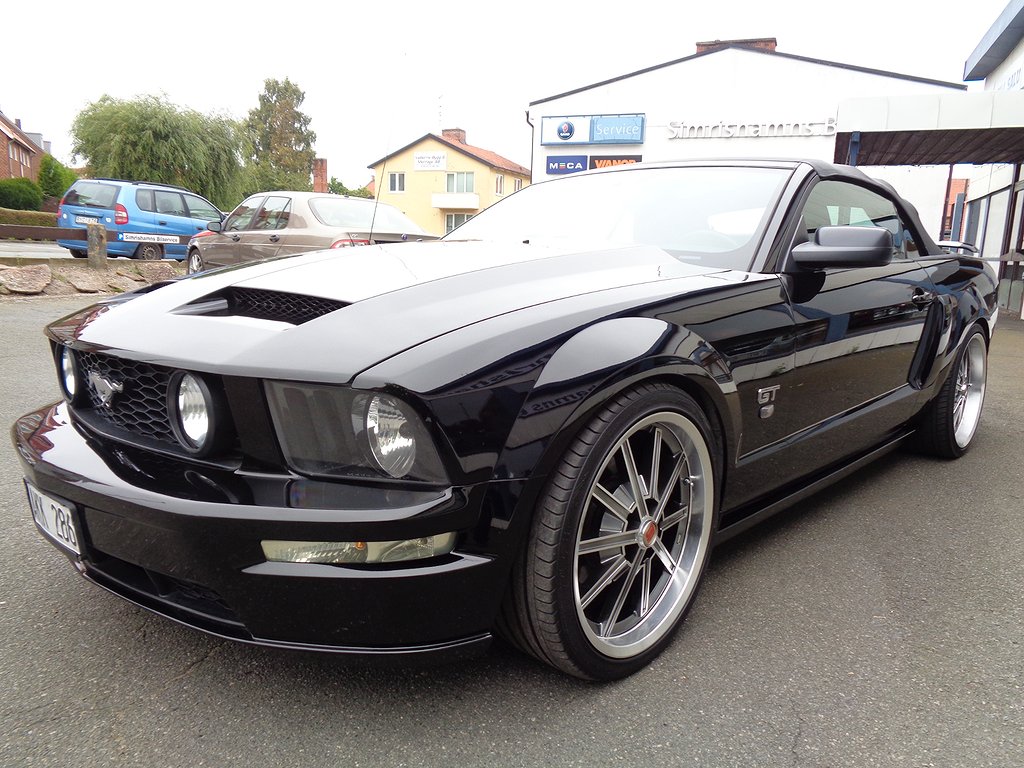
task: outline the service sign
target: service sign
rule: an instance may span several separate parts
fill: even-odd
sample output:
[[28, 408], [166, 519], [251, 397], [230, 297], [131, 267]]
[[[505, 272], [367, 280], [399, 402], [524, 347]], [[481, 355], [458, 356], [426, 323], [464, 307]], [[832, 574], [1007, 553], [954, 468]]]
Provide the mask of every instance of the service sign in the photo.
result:
[[588, 159], [586, 155], [560, 155], [556, 156], [549, 156], [546, 161], [546, 173], [549, 175], [573, 173], [586, 170], [588, 166]]
[[117, 240], [125, 242], [150, 243], [179, 244], [181, 240], [180, 236], [139, 233], [130, 233], [124, 232], [117, 234]]
[[642, 161], [642, 155], [616, 155], [612, 156], [591, 156], [589, 160], [589, 169], [598, 169], [638, 163]]
[[541, 118], [541, 145], [578, 144], [642, 144], [644, 140], [645, 114], [620, 114], [616, 115], [549, 116]]
[[434, 152], [428, 153], [422, 152], [414, 154], [414, 161], [413, 170], [420, 171], [445, 171], [447, 163], [447, 152]]
[[599, 116], [591, 116], [590, 127], [590, 143], [597, 144], [642, 144], [644, 140], [644, 131], [645, 117], [641, 114], [633, 115]]

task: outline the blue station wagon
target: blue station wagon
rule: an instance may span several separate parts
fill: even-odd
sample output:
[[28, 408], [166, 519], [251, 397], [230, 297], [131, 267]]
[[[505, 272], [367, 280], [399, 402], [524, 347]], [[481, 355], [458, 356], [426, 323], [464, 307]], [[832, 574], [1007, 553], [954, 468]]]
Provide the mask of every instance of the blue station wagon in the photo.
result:
[[[69, 188], [62, 199], [58, 211], [58, 226], [68, 228], [85, 228], [89, 222], [100, 222], [107, 230], [119, 233], [119, 239], [107, 243], [108, 254], [143, 259], [173, 258], [180, 260], [186, 256], [186, 245], [175, 242], [159, 242], [173, 236], [190, 236], [205, 230], [209, 222], [222, 220], [222, 213], [210, 201], [184, 188], [161, 184], [110, 179], [80, 179]], [[58, 244], [70, 250], [75, 257], [86, 257], [86, 242], [82, 240], [57, 240]], [[141, 235], [155, 236], [146, 242]]]

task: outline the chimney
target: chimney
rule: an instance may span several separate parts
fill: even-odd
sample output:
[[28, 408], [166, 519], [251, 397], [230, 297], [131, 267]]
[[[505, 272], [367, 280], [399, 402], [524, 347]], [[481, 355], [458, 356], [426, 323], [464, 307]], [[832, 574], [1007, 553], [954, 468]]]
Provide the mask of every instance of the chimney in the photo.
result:
[[458, 143], [466, 144], [466, 132], [460, 128], [451, 128], [449, 129], [442, 129], [442, 138]]
[[22, 127], [21, 119], [16, 117], [15, 121], [16, 127], [20, 130]]
[[769, 38], [738, 39], [728, 40], [719, 40], [700, 42], [696, 42], [696, 53], [699, 54], [722, 49], [728, 47], [744, 47], [771, 52], [776, 52], [777, 39], [773, 37]]
[[315, 158], [313, 164], [313, 191], [319, 193], [324, 193], [328, 192], [327, 162], [326, 158]]

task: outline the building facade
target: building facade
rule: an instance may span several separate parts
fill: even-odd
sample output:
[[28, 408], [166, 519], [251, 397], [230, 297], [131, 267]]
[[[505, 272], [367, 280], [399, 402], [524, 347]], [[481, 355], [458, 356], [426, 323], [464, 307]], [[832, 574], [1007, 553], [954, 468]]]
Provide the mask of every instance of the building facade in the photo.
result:
[[20, 120], [11, 120], [0, 111], [0, 178], [9, 178], [26, 177], [38, 182], [39, 167], [44, 150], [22, 130]]
[[[1001, 307], [1020, 313], [1024, 302], [1024, 176], [1020, 162], [981, 166], [971, 176], [967, 191], [967, 208], [961, 239], [974, 244], [988, 261], [999, 261], [999, 302]], [[1024, 88], [1024, 0], [1013, 0], [1006, 7], [987, 32], [965, 64], [965, 81], [983, 81], [983, 90], [996, 93], [1021, 92]]]
[[[809, 158], [834, 161], [838, 107], [842, 100], [859, 97], [962, 92], [963, 85], [778, 52], [774, 38], [697, 43], [696, 54], [532, 102], [527, 113], [533, 128], [532, 179], [536, 181], [579, 170], [640, 161], [746, 157]], [[863, 168], [870, 175], [887, 180], [916, 205], [925, 224], [937, 238], [944, 221], [948, 168], [921, 168]]]
[[429, 233], [444, 235], [493, 203], [529, 184], [531, 170], [493, 152], [467, 144], [465, 130], [454, 128], [442, 130], [441, 135], [427, 134], [370, 165], [375, 175], [375, 196], [381, 201], [397, 207]]

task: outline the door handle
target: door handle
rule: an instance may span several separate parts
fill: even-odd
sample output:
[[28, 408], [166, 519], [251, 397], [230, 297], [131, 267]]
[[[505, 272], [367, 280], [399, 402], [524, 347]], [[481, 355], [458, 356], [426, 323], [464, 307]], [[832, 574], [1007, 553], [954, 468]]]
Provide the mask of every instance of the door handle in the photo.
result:
[[232, 234], [231, 238], [234, 242], [238, 242], [240, 239], [240, 235], [236, 234]]
[[275, 243], [277, 243], [280, 239], [278, 235], [274, 234], [269, 237], [270, 242]]
[[157, 221], [158, 225], [167, 225], [167, 221], [159, 220]]
[[928, 305], [935, 300], [936, 296], [934, 292], [923, 290], [919, 288], [914, 291], [912, 301], [916, 306], [921, 307]]

